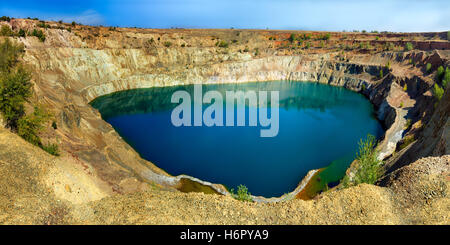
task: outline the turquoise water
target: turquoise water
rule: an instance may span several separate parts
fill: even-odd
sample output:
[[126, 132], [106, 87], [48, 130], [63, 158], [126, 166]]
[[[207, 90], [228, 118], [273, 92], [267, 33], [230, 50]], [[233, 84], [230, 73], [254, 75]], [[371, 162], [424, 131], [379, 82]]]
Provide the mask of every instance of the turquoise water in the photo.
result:
[[[280, 196], [295, 189], [301, 179], [312, 169], [324, 168], [332, 163], [329, 173], [331, 182], [341, 178], [357, 152], [359, 140], [369, 134], [381, 137], [383, 130], [374, 116], [374, 110], [370, 102], [362, 95], [342, 88], [317, 83], [286, 81], [237, 84], [203, 85], [203, 93], [212, 90], [217, 90], [225, 97], [225, 91], [246, 91], [250, 90], [279, 91], [280, 102], [279, 115], [279, 131], [277, 137], [267, 138], [260, 138], [261, 126], [253, 127], [248, 126], [240, 127], [175, 127], [171, 122], [172, 109], [179, 104], [171, 104], [172, 93], [181, 89], [193, 94], [193, 85], [160, 88], [140, 89], [118, 92], [98, 98], [91, 103], [93, 107], [99, 110], [104, 120], [111, 124], [120, 135], [144, 158], [152, 162], [172, 175], [186, 174], [210, 182], [223, 184], [229, 188], [235, 188], [241, 184], [245, 185], [253, 195], [259, 195], [267, 197]], [[209, 105], [204, 103], [203, 110]]]

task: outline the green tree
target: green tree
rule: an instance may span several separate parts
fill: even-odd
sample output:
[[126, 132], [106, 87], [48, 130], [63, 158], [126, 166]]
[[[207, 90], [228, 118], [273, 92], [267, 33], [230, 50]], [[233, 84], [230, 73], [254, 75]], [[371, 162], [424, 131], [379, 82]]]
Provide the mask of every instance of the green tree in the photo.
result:
[[21, 117], [18, 121], [17, 134], [29, 142], [37, 146], [42, 147], [43, 145], [39, 136], [39, 134], [43, 128], [43, 124], [49, 119], [50, 115], [42, 106], [34, 106], [34, 112], [28, 115]]
[[248, 189], [247, 187], [243, 185], [239, 185], [238, 188], [237, 193], [234, 193], [234, 189], [232, 189], [230, 190], [232, 197], [238, 200], [243, 201], [249, 201], [249, 202], [253, 201], [253, 199], [251, 195], [248, 191]]
[[444, 93], [444, 89], [437, 84], [438, 83], [435, 83], [433, 89], [433, 93], [436, 99], [439, 101], [441, 100]]
[[10, 17], [6, 16], [2, 16], [1, 18], [0, 16], [0, 21], [6, 21], [8, 22], [12, 19]]
[[445, 72], [444, 68], [442, 67], [444, 66], [439, 66], [437, 70], [437, 78], [440, 80], [442, 80], [443, 76]]
[[364, 140], [361, 139], [359, 143], [359, 152], [356, 159], [357, 163], [356, 170], [352, 180], [347, 174], [341, 181], [342, 187], [347, 187], [353, 185], [357, 185], [363, 183], [373, 184], [383, 175], [382, 166], [383, 162], [377, 159], [378, 152], [375, 148], [376, 144], [376, 138], [372, 135], [368, 135], [366, 139]]
[[17, 130], [18, 121], [21, 117], [25, 115], [24, 104], [31, 95], [31, 85], [30, 81], [31, 77], [29, 72], [25, 70], [22, 66], [17, 67], [14, 71], [3, 73], [0, 79], [0, 110], [6, 122], [6, 126], [13, 130]]
[[412, 43], [408, 42], [409, 43], [406, 43], [404, 48], [406, 51], [410, 51], [414, 48]]
[[25, 30], [21, 29], [20, 29], [18, 33], [18, 36], [21, 37], [25, 37], [26, 35]]
[[43, 42], [46, 40], [45, 34], [41, 31], [43, 30], [40, 30], [34, 29], [32, 33], [30, 34], [33, 36], [39, 37], [38, 38], [39, 40]]
[[7, 25], [2, 25], [2, 26], [0, 30], [0, 35], [3, 36], [13, 36], [14, 34], [10, 27]]
[[445, 75], [444, 73], [442, 80], [442, 84], [444, 88], [447, 88], [450, 81], [450, 69], [447, 67], [445, 71]]

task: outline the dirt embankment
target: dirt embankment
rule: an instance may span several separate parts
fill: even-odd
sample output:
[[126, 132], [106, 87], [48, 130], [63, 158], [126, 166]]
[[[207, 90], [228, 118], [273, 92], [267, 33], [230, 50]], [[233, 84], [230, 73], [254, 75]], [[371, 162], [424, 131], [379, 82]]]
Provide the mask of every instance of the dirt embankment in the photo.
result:
[[[87, 102], [98, 96], [125, 89], [199, 82], [236, 82], [290, 79], [325, 83], [342, 86], [364, 93], [380, 110], [379, 116], [392, 131], [392, 135], [413, 135], [444, 147], [436, 156], [448, 154], [448, 124], [441, 123], [448, 100], [443, 100], [436, 110], [431, 90], [435, 82], [434, 73], [425, 71], [425, 64], [432, 63], [432, 72], [440, 65], [448, 65], [448, 40], [428, 40], [436, 36], [375, 34], [333, 33], [329, 40], [319, 40], [320, 32], [294, 32], [298, 35], [312, 35], [311, 39], [293, 42], [289, 40], [291, 32], [280, 31], [230, 30], [165, 30], [95, 27], [49, 23], [50, 28], [42, 29], [47, 37], [44, 43], [35, 37], [13, 38], [25, 45], [26, 53], [23, 59], [33, 72], [35, 100], [47, 105], [55, 113], [58, 129], [49, 129], [42, 137], [46, 141], [59, 143], [62, 153], [61, 157], [53, 158], [4, 129], [0, 129], [0, 162], [2, 175], [9, 176], [0, 182], [1, 202], [4, 212], [0, 214], [0, 222], [7, 223], [254, 223], [262, 224], [295, 223], [448, 223], [448, 156], [422, 159], [413, 164], [411, 160], [403, 160], [406, 164], [395, 164], [396, 160], [389, 160], [390, 173], [417, 173], [414, 178], [421, 181], [419, 185], [413, 185], [408, 191], [438, 194], [410, 196], [404, 195], [406, 178], [387, 182], [385, 187], [363, 185], [320, 195], [317, 200], [307, 201], [296, 200], [271, 204], [238, 202], [227, 196], [181, 193], [175, 190], [179, 181], [139, 156]], [[397, 52], [399, 39], [441, 43], [446, 50]], [[407, 159], [405, 151], [398, 151], [400, 139], [388, 140], [381, 146], [388, 159]], [[38, 28], [38, 21], [13, 19], [9, 24], [14, 30]], [[369, 43], [377, 37], [394, 44], [394, 50], [386, 50], [383, 44]], [[424, 163], [438, 166], [439, 172], [415, 170]], [[421, 152], [414, 160], [430, 155]], [[437, 120], [432, 117], [435, 110], [440, 113]], [[405, 128], [409, 118], [412, 127]], [[219, 45], [224, 40], [228, 45]]]
[[142, 190], [127, 194], [110, 194], [95, 186], [101, 185], [93, 174], [85, 171], [83, 166], [64, 158], [54, 157], [29, 144], [19, 137], [4, 129], [0, 129], [0, 177], [0, 223], [5, 224], [450, 224], [449, 186], [450, 172], [450, 156], [425, 158], [398, 170], [387, 180], [384, 187], [364, 184], [339, 191], [326, 193], [312, 201], [294, 200], [278, 203], [248, 203], [235, 200], [228, 196], [198, 193], [183, 193], [172, 190], [166, 190], [150, 185], [142, 186]]

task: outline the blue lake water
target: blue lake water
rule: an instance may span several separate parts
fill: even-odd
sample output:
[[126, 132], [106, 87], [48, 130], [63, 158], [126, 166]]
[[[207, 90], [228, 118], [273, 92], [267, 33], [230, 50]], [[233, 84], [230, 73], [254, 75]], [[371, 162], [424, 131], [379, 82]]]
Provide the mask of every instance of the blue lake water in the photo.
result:
[[[288, 81], [263, 82], [238, 84], [203, 85], [203, 93], [212, 90], [220, 91], [225, 99], [225, 91], [279, 91], [280, 102], [279, 115], [279, 131], [277, 137], [267, 138], [260, 138], [261, 126], [253, 127], [248, 126], [240, 127], [174, 127], [171, 121], [172, 109], [179, 104], [170, 103], [173, 92], [183, 89], [193, 95], [193, 85], [131, 90], [119, 92], [97, 98], [90, 105], [99, 110], [104, 120], [111, 124], [115, 129], [142, 157], [152, 162], [172, 175], [186, 174], [210, 182], [223, 184], [229, 188], [235, 188], [241, 184], [245, 185], [253, 195], [259, 195], [267, 197], [280, 196], [295, 189], [301, 179], [312, 169], [327, 167], [333, 162], [333, 181], [340, 179], [356, 154], [359, 140], [370, 134], [380, 137], [383, 133], [381, 126], [374, 116], [374, 109], [370, 102], [362, 95], [339, 87], [315, 83]], [[203, 110], [209, 105], [204, 103]]]

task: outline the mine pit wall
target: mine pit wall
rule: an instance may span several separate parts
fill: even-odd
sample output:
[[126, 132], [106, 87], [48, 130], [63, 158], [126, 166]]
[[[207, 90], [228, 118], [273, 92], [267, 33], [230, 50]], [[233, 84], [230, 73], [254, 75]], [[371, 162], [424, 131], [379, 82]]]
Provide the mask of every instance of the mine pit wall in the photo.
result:
[[[364, 65], [348, 63], [338, 63], [330, 61], [322, 61], [320, 56], [313, 60], [299, 56], [277, 56], [235, 63], [216, 65], [211, 66], [212, 70], [203, 74], [214, 74], [208, 77], [196, 76], [191, 74], [185, 75], [191, 79], [181, 81], [168, 75], [154, 74], [148, 74], [123, 80], [118, 80], [90, 86], [84, 89], [82, 93], [86, 101], [90, 101], [100, 96], [128, 89], [162, 86], [170, 86], [199, 83], [239, 83], [255, 81], [287, 80], [300, 81], [316, 81], [321, 83], [344, 87], [351, 90], [364, 93], [374, 104], [379, 109], [378, 117], [388, 129], [386, 136], [380, 145], [381, 157], [383, 158], [392, 154], [397, 143], [401, 138], [403, 130], [403, 125], [400, 117], [405, 116], [399, 109], [392, 106], [386, 99], [389, 94], [393, 76], [389, 76], [380, 84], [374, 85], [366, 80], [378, 75], [381, 69], [388, 73], [387, 68], [374, 65]], [[165, 176], [152, 176], [151, 180], [157, 180], [161, 184], [177, 186], [181, 178], [187, 178], [213, 188], [224, 195], [228, 193], [224, 187], [199, 180], [189, 176], [179, 176], [175, 177]], [[289, 197], [294, 197], [306, 184], [307, 180], [311, 179], [316, 170], [312, 170], [295, 190], [286, 197], [274, 198], [254, 197], [255, 200], [262, 202], [274, 202], [283, 200]], [[392, 129], [390, 128], [394, 123], [400, 125]], [[197, 73], [194, 67], [190, 72]]]
[[[39, 47], [28, 40], [23, 40], [28, 48], [24, 60], [34, 67], [37, 98], [62, 111], [58, 116], [64, 132], [63, 145], [63, 149], [91, 166], [103, 180], [113, 187], [114, 192], [128, 192], [121, 184], [134, 176], [141, 181], [157, 183], [164, 186], [177, 187], [181, 178], [187, 178], [212, 187], [222, 194], [228, 194], [223, 186], [207, 183], [189, 176], [172, 177], [151, 163], [140, 158], [138, 154], [120, 138], [111, 126], [102, 120], [100, 114], [87, 103], [100, 96], [128, 89], [156, 87], [201, 83], [238, 83], [254, 81], [288, 80], [313, 81], [342, 87], [365, 94], [377, 108], [379, 118], [387, 129], [385, 137], [380, 145], [381, 158], [387, 157], [392, 154], [403, 133], [404, 117], [408, 111], [393, 104], [389, 99], [390, 95], [402, 89], [398, 83], [406, 79], [395, 77], [384, 65], [389, 61], [402, 62], [411, 59], [418, 63], [431, 59], [422, 52], [398, 53], [390, 52], [367, 56], [354, 57], [350, 60], [341, 61], [335, 57], [339, 53], [316, 54], [293, 56], [273, 56], [254, 58], [248, 54], [238, 54], [225, 55], [213, 53], [209, 48], [201, 49], [189, 48], [183, 49], [170, 48], [162, 50], [158, 49], [153, 51], [137, 49], [104, 49], [100, 50], [64, 47], [58, 48], [47, 48]], [[412, 79], [408, 83], [424, 84], [420, 78]], [[377, 78], [381, 70], [387, 75], [382, 79]], [[438, 53], [433, 59], [441, 59]]]

